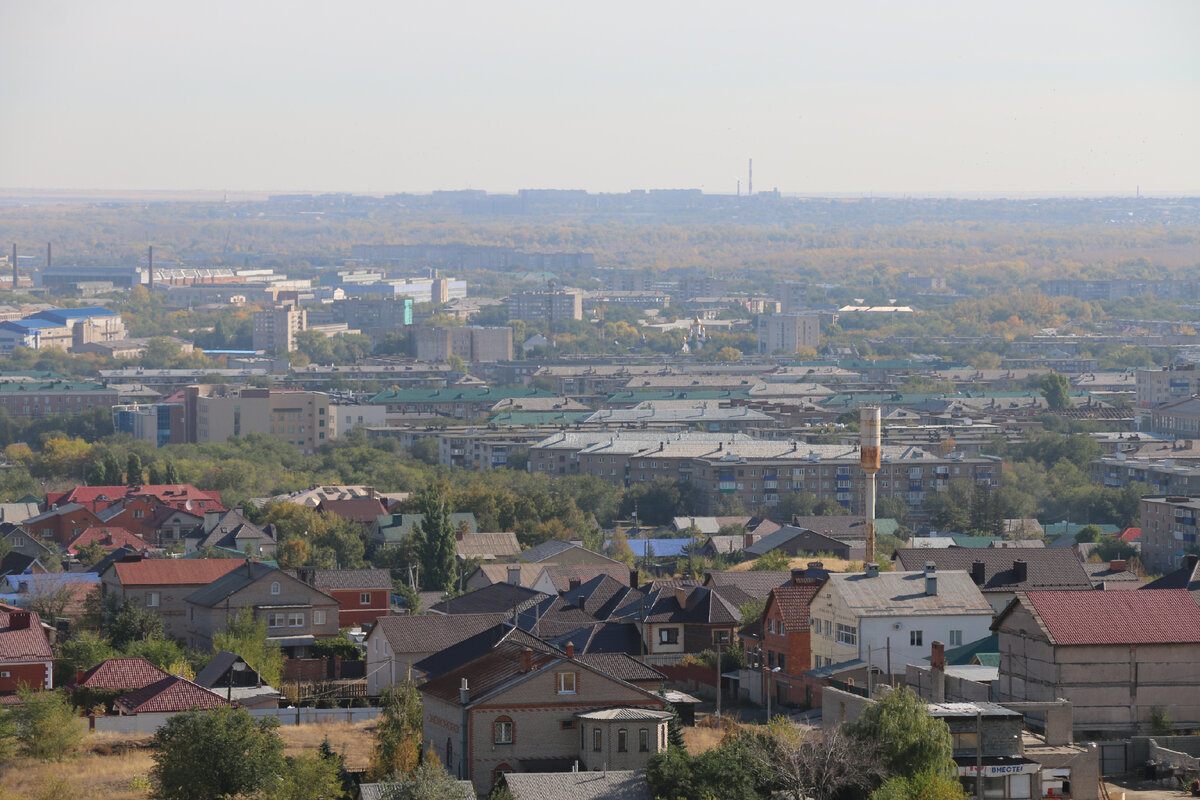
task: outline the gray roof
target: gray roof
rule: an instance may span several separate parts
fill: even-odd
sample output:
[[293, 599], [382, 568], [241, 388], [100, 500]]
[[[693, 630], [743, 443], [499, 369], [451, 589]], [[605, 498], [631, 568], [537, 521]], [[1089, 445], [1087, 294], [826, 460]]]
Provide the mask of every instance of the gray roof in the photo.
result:
[[315, 569], [311, 571], [311, 581], [304, 579], [304, 568], [298, 570], [288, 570], [287, 573], [323, 590], [350, 590], [383, 589], [392, 590], [393, 584], [389, 570], [365, 568], [359, 569]]
[[[984, 564], [984, 578], [980, 588], [985, 591], [1002, 592], [1047, 589], [1092, 589], [1092, 582], [1082, 564], [1073, 551], [1064, 549], [1021, 549], [1019, 553], [1004, 549], [950, 547], [937, 550], [900, 548], [896, 550], [895, 557], [899, 567], [911, 570], [922, 569], [927, 562], [933, 562], [939, 571], [964, 570], [969, 572], [976, 561]], [[1019, 580], [1015, 567], [1017, 560], [1026, 563], [1026, 575], [1024, 580]]]
[[[363, 783], [359, 785], [359, 792], [358, 796], [359, 800], [384, 800], [385, 796], [384, 791], [392, 784], [382, 783]], [[478, 800], [472, 782], [465, 780], [459, 780], [457, 783], [462, 793], [463, 800]]]
[[786, 544], [795, 538], [807, 534], [813, 543], [824, 548], [830, 552], [834, 552], [846, 546], [847, 542], [809, 529], [788, 525], [766, 536], [744, 549], [747, 556], [760, 556]]
[[227, 597], [272, 572], [285, 573], [263, 563], [247, 561], [245, 565], [234, 569], [227, 574], [196, 590], [185, 598], [185, 602], [212, 608]]
[[891, 616], [905, 614], [928, 615], [955, 614], [976, 614], [992, 616], [993, 610], [967, 572], [957, 571], [936, 572], [937, 582], [937, 594], [930, 595], [925, 592], [925, 573], [921, 571], [908, 572], [881, 572], [872, 578], [863, 573], [831, 573], [820, 594], [832, 587], [840, 593], [850, 612], [856, 616]]
[[618, 721], [663, 721], [671, 718], [672, 714], [664, 711], [649, 709], [629, 707], [612, 707], [588, 711], [578, 712], [574, 715], [580, 719]]
[[493, 613], [475, 613], [448, 615], [442, 614], [427, 614], [414, 616], [402, 615], [380, 617], [371, 635], [384, 635], [393, 653], [421, 653], [434, 652], [448, 647], [508, 620], [511, 616], [503, 612]]
[[505, 776], [508, 789], [517, 800], [594, 800], [653, 800], [644, 772], [638, 771], [621, 771], [609, 770], [604, 772], [510, 773]]

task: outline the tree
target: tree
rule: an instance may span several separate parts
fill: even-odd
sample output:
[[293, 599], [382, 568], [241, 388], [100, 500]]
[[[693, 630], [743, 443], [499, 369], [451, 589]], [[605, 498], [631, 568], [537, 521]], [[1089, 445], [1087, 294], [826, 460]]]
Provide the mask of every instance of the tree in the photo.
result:
[[109, 641], [93, 631], [82, 631], [74, 634], [71, 638], [59, 645], [55, 665], [56, 676], [55, 683], [60, 684], [74, 679], [77, 672], [88, 670], [117, 654]]
[[440, 460], [439, 449], [439, 440], [435, 437], [422, 437], [414, 440], [409, 449], [410, 456], [415, 459], [429, 465], [434, 466], [438, 465]]
[[165, 638], [160, 635], [133, 641], [124, 648], [124, 655], [130, 657], [140, 657], [145, 659], [161, 669], [174, 672], [170, 668], [184, 660], [184, 653], [180, 645], [173, 640]]
[[265, 683], [277, 687], [281, 679], [284, 658], [281, 648], [267, 640], [268, 633], [266, 620], [256, 620], [250, 609], [241, 609], [228, 621], [226, 629], [215, 634], [213, 638], [214, 651], [225, 650], [241, 656], [251, 668], [258, 672]]
[[22, 755], [36, 759], [61, 761], [76, 754], [82, 745], [86, 733], [81, 720], [63, 693], [56, 691], [37, 691], [21, 687], [17, 692], [21, 702], [9, 710], [15, 726], [19, 751]]
[[372, 780], [380, 780], [386, 777], [411, 774], [417, 767], [422, 739], [422, 709], [420, 695], [415, 683], [409, 678], [404, 681], [386, 689], [380, 701], [381, 708], [376, 727], [377, 742], [372, 753], [368, 776]]
[[430, 756], [410, 773], [394, 776], [384, 788], [381, 793], [382, 800], [461, 800], [463, 792], [456, 779], [445, 770], [436, 756]]
[[629, 566], [634, 566], [635, 557], [633, 552], [628, 543], [627, 538], [624, 533], [618, 528], [614, 532], [610, 539], [607, 550], [607, 554], [611, 557]]
[[143, 468], [140, 456], [134, 452], [130, 452], [127, 457], [126, 472], [126, 478], [130, 484], [141, 484], [143, 477]]
[[750, 568], [753, 571], [784, 571], [789, 568], [790, 560], [785, 552], [778, 549], [769, 551], [758, 557]]
[[417, 508], [422, 520], [415, 526], [414, 534], [419, 538], [419, 549], [421, 564], [421, 585], [427, 592], [452, 589], [457, 569], [457, 549], [454, 529], [449, 520], [450, 512], [443, 487], [429, 483], [417, 498]]
[[127, 599], [109, 614], [102, 624], [102, 629], [117, 650], [123, 650], [131, 643], [150, 638], [162, 638], [164, 634], [163, 618], [153, 611], [135, 606]]
[[73, 600], [73, 594], [70, 583], [60, 576], [45, 575], [38, 581], [32, 591], [28, 594], [24, 604], [28, 609], [37, 613], [45, 622], [54, 625], [63, 618], [67, 608]]
[[910, 777], [896, 776], [887, 781], [870, 795], [870, 800], [962, 800], [966, 796], [961, 782], [955, 778], [941, 773], [926, 771]]
[[268, 800], [340, 800], [346, 796], [340, 774], [340, 758], [326, 758], [319, 752], [302, 754], [294, 757], [286, 757], [279, 780], [275, 787], [267, 793]]
[[76, 556], [81, 563], [86, 567], [90, 567], [96, 564], [104, 558], [107, 554], [102, 545], [98, 541], [94, 541], [87, 545], [77, 548], [76, 552]]
[[1040, 386], [1040, 391], [1046, 401], [1048, 408], [1055, 411], [1063, 410], [1071, 407], [1070, 392], [1070, 386], [1067, 377], [1057, 372], [1051, 372], [1042, 379]]
[[862, 741], [873, 744], [879, 748], [883, 764], [889, 774], [910, 777], [923, 772], [953, 775], [952, 741], [948, 727], [944, 721], [930, 716], [925, 701], [908, 687], [899, 687], [866, 708], [855, 723], [847, 727], [848, 734]]
[[194, 710], [173, 715], [158, 729], [151, 742], [154, 764], [150, 774], [156, 800], [209, 800], [213, 798], [247, 795], [270, 788], [284, 767], [283, 742], [276, 730], [280, 722], [271, 716], [256, 721], [246, 710], [223, 707], [206, 711]]
[[769, 722], [764, 733], [756, 739], [756, 751], [771, 778], [772, 788], [785, 796], [815, 800], [831, 800], [849, 792], [861, 797], [878, 783], [884, 774], [875, 746], [862, 740], [850, 738], [837, 729], [821, 731], [804, 731], [784, 717], [776, 717]]
[[1082, 527], [1077, 530], [1074, 536], [1075, 543], [1092, 543], [1100, 541], [1103, 534], [1100, 527], [1093, 524], [1089, 524]]

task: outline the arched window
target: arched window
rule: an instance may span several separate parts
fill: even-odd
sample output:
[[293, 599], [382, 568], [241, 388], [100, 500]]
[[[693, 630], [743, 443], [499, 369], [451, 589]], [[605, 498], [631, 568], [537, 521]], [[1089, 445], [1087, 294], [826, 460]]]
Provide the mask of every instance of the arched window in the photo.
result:
[[497, 745], [505, 745], [514, 743], [514, 724], [511, 718], [507, 716], [500, 716], [493, 722], [493, 743]]
[[453, 768], [453, 744], [452, 740], [449, 736], [446, 741], [445, 750], [445, 765], [447, 770], [452, 772]]
[[280, 582], [271, 582], [270, 593], [272, 595], [280, 595]]
[[504, 775], [513, 772], [513, 768], [506, 763], [502, 763], [493, 770], [493, 785], [499, 782]]
[[619, 728], [617, 734], [617, 752], [627, 752], [628, 748], [628, 738], [627, 729], [623, 728]]

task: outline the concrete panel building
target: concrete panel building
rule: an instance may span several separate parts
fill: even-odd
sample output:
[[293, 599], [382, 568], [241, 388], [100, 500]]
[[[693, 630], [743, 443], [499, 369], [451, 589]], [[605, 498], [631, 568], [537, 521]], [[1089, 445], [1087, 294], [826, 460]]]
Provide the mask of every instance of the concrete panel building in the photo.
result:
[[1169, 495], [1160, 497], [1145, 497], [1141, 499], [1141, 560], [1150, 572], [1165, 573], [1183, 566], [1188, 554], [1198, 552], [1197, 533], [1197, 521], [1200, 516], [1200, 497]]
[[467, 362], [490, 362], [511, 360], [513, 356], [512, 328], [505, 327], [464, 326], [448, 327], [432, 327], [422, 326], [414, 329], [415, 355], [420, 361], [443, 362], [453, 355]]
[[509, 299], [509, 319], [537, 322], [553, 322], [561, 320], [582, 320], [582, 307], [583, 293], [565, 290], [553, 291], [541, 291], [519, 292], [512, 294]]
[[270, 355], [285, 354], [295, 349], [295, 334], [307, 328], [307, 312], [290, 304], [282, 304], [274, 308], [253, 312], [253, 345], [256, 350], [261, 350]]
[[778, 352], [792, 353], [802, 347], [817, 349], [820, 345], [819, 316], [804, 314], [771, 314], [758, 317], [758, 354], [770, 354]]

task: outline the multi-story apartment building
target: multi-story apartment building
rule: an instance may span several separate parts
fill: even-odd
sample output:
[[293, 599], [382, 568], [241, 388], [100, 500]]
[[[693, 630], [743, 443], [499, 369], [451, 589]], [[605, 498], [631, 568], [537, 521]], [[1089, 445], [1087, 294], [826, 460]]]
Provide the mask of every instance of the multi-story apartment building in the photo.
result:
[[156, 404], [125, 405], [113, 406], [115, 430], [129, 434], [139, 440], [152, 442], [158, 447], [168, 444], [187, 443], [187, 423], [186, 406], [181, 403], [154, 403]]
[[336, 428], [331, 419], [331, 399], [323, 393], [223, 385], [195, 385], [187, 388], [185, 396], [189, 411], [189, 429], [194, 425], [193, 442], [223, 442], [236, 435], [259, 433], [296, 445], [308, 454], [336, 436]]
[[1149, 432], [1180, 438], [1200, 438], [1200, 398], [1189, 396], [1182, 399], [1168, 401], [1151, 409], [1150, 415]]
[[107, 309], [96, 307], [66, 309], [47, 309], [21, 319], [0, 322], [0, 352], [11, 352], [14, 347], [19, 345], [31, 349], [42, 349], [58, 346], [66, 351], [85, 344], [97, 342], [114, 342], [127, 338], [127, 332], [121, 316]]
[[819, 319], [816, 315], [800, 314], [771, 314], [758, 317], [758, 354], [771, 354], [780, 351], [792, 353], [802, 347], [817, 349], [820, 343]]
[[518, 292], [509, 297], [509, 318], [515, 320], [525, 320], [533, 322], [553, 322], [561, 320], [582, 320], [582, 305], [583, 293], [565, 290]]
[[414, 329], [415, 356], [421, 361], [445, 362], [452, 354], [467, 362], [490, 362], [512, 360], [514, 352], [513, 348], [512, 329], [508, 327], [456, 326], [452, 327], [421, 327]]
[[554, 398], [554, 394], [538, 389], [448, 388], [444, 389], [387, 389], [373, 396], [368, 403], [385, 406], [388, 415], [416, 414], [445, 416], [460, 419], [470, 419], [484, 415], [500, 400], [515, 398]]
[[1190, 398], [1200, 393], [1200, 373], [1195, 364], [1178, 364], [1155, 370], [1139, 370], [1135, 372], [1137, 405], [1142, 408], [1147, 408], [1178, 400]]
[[1136, 482], [1145, 483], [1152, 494], [1189, 495], [1200, 495], [1200, 467], [1190, 460], [1177, 460], [1169, 458], [1127, 458], [1123, 452], [1091, 460], [1090, 469], [1092, 482], [1111, 488], [1124, 487]]
[[[753, 439], [737, 434], [675, 434], [584, 432], [556, 434], [530, 447], [529, 471], [551, 474], [591, 474], [628, 485], [664, 477], [692, 483], [712, 505], [720, 497], [738, 497], [747, 508], [776, 504], [786, 492], [807, 492], [823, 499], [833, 499], [855, 513], [861, 511], [863, 479], [857, 445], [809, 445], [796, 442]], [[898, 497], [918, 507], [929, 493], [941, 490], [952, 480], [969, 480], [983, 486], [996, 486], [1000, 479], [1000, 459], [988, 456], [968, 458], [954, 454], [942, 457], [916, 447], [883, 446], [883, 466], [876, 478], [878, 497]]]
[[1145, 497], [1141, 499], [1141, 558], [1148, 571], [1163, 573], [1172, 571], [1183, 565], [1188, 554], [1200, 552], [1200, 545], [1197, 541], [1197, 521], [1200, 516], [1200, 497], [1169, 495], [1156, 497]]
[[791, 314], [807, 308], [807, 284], [793, 281], [785, 281], [778, 285], [778, 296], [781, 309], [784, 314]]
[[509, 455], [515, 451], [525, 451], [530, 444], [544, 438], [544, 432], [515, 430], [505, 431], [465, 429], [460, 431], [450, 431], [438, 434], [439, 452], [439, 463], [445, 465], [481, 469], [503, 467], [508, 464]]
[[71, 414], [78, 414], [98, 408], [110, 408], [118, 403], [119, 391], [96, 383], [77, 381], [53, 380], [49, 381], [0, 381], [0, 407], [13, 416], [41, 416]]
[[253, 345], [256, 350], [261, 350], [271, 355], [292, 352], [295, 348], [295, 335], [307, 328], [307, 312], [291, 304], [282, 304], [271, 309], [253, 312]]

